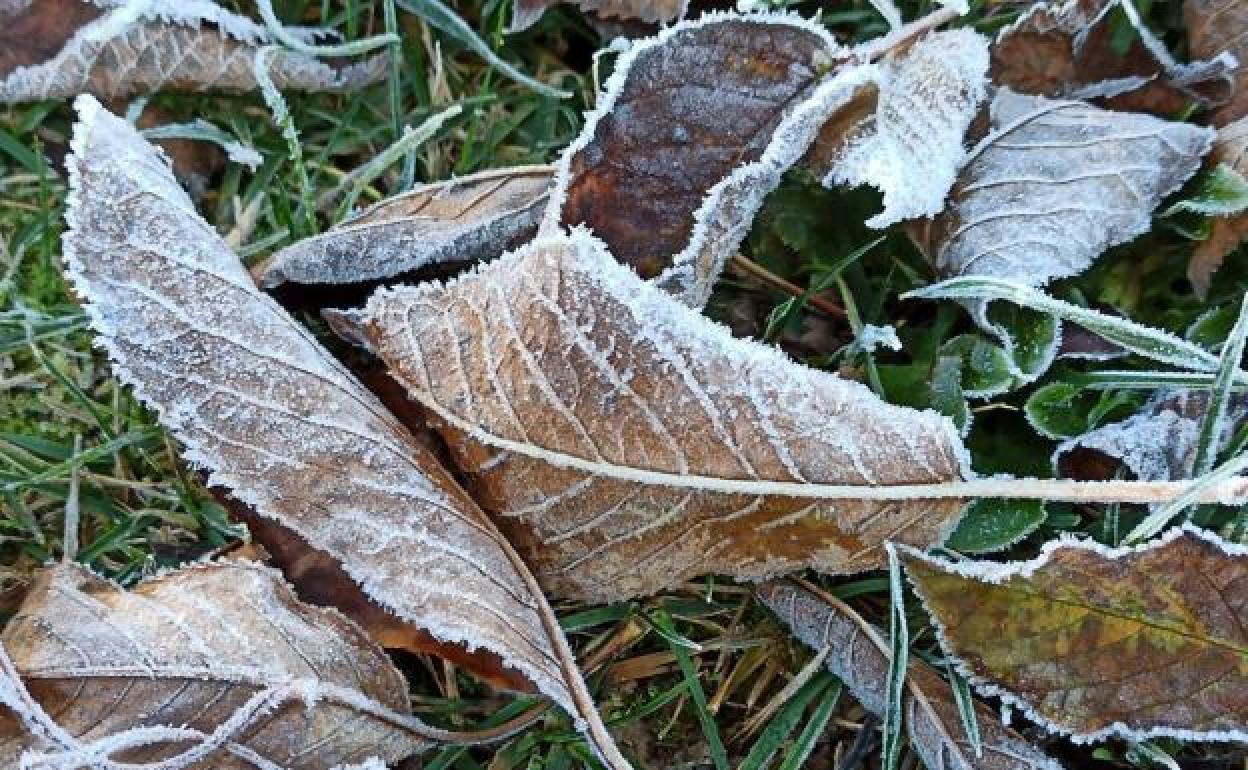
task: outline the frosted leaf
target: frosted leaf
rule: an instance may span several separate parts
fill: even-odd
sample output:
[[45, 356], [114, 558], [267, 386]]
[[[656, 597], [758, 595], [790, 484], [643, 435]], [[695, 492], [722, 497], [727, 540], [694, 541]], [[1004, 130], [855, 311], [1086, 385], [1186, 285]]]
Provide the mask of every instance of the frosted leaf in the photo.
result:
[[896, 328], [891, 325], [878, 325], [866, 324], [861, 329], [850, 346], [850, 350], [854, 353], [872, 353], [881, 347], [895, 352], [902, 350], [902, 343], [898, 337]]
[[562, 2], [570, 2], [584, 12], [589, 12], [602, 19], [617, 19], [621, 21], [636, 21], [654, 24], [667, 24], [685, 16], [688, 6], [688, 0], [513, 0], [511, 21], [509, 31], [514, 32], [524, 30], [537, 22], [546, 10]]
[[825, 185], [874, 185], [884, 193], [884, 211], [866, 221], [871, 227], [882, 228], [904, 219], [933, 216], [939, 213], [967, 154], [962, 140], [986, 93], [989, 58], [987, 39], [968, 28], [934, 33], [883, 64], [876, 111], [852, 130], [851, 138], [826, 173]]
[[[1058, 469], [1081, 463], [1080, 456], [1090, 452], [1110, 457], [1121, 462], [1140, 480], [1161, 481], [1191, 478], [1201, 426], [1208, 405], [1208, 391], [1181, 391], [1156, 393], [1135, 415], [1124, 420], [1099, 427], [1085, 434], [1062, 442], [1053, 453], [1053, 466]], [[1237, 427], [1248, 414], [1248, 400], [1232, 398], [1222, 433], [1218, 441], [1218, 448], [1224, 447], [1231, 439]]]
[[675, 263], [693, 262], [699, 245], [690, 243], [707, 194], [741, 167], [759, 162], [772, 145], [785, 116], [812, 96], [822, 73], [839, 47], [822, 27], [796, 17], [779, 14], [743, 15], [716, 13], [666, 29], [653, 38], [634, 43], [620, 58], [580, 136], [568, 147], [560, 161], [545, 227], [552, 232], [556, 224], [585, 225], [606, 242], [616, 257], [650, 279]]
[[844, 573], [876, 568], [884, 562], [883, 543], [889, 538], [926, 546], [941, 541], [959, 517], [961, 500], [920, 500], [931, 485], [961, 479], [966, 456], [952, 423], [938, 414], [887, 405], [862, 385], [796, 364], [774, 348], [738, 339], [618, 263], [598, 240], [578, 231], [543, 238], [451, 283], [380, 291], [365, 308], [364, 328], [373, 348], [414, 397], [439, 421], [451, 454], [485, 508], [495, 516], [550, 591], [603, 601], [651, 593], [709, 571], [755, 579], [806, 567]]
[[1183, 0], [1183, 19], [1188, 39], [1188, 46], [1193, 56], [1207, 58], [1223, 56], [1231, 58], [1240, 65], [1233, 69], [1233, 89], [1230, 100], [1214, 113], [1212, 120], [1215, 126], [1224, 126], [1248, 115], [1248, 65], [1248, 40], [1245, 32], [1248, 28], [1248, 6], [1240, 0]]
[[[1000, 31], [992, 49], [992, 81], [1019, 92], [1056, 97], [1100, 100], [1114, 109], [1169, 115], [1183, 111], [1193, 102], [1207, 106], [1227, 100], [1236, 63], [1224, 56], [1182, 64], [1176, 62], [1165, 47], [1142, 22], [1132, 5], [1116, 0], [1069, 0], [1055, 3], [1036, 3], [1023, 13], [1016, 22]], [[1119, 44], [1121, 26], [1114, 23], [1118, 6], [1127, 12], [1127, 21], [1135, 26], [1135, 34], [1124, 53]]]
[[766, 149], [757, 161], [739, 166], [710, 190], [695, 213], [695, 221], [687, 246], [672, 258], [672, 264], [655, 279], [655, 283], [691, 307], [699, 308], [705, 305], [728, 259], [738, 250], [767, 194], [779, 186], [784, 173], [799, 161], [825, 131], [829, 121], [843, 110], [851, 108], [857, 96], [871, 87], [875, 76], [875, 67], [855, 67], [844, 69], [820, 84], [811, 95], [791, 110], [776, 128]]
[[303, 284], [337, 284], [381, 280], [436, 263], [448, 261], [471, 261], [492, 258], [532, 237], [547, 200], [552, 168], [537, 166], [496, 170], [429, 184], [388, 199], [323, 234], [297, 242], [274, 255], [253, 270], [261, 287], [271, 288], [287, 281]]
[[592, 743], [614, 769], [626, 767], [598, 719], [552, 613], [530, 573], [501, 534], [428, 450], [413, 441], [394, 417], [290, 316], [257, 289], [244, 268], [177, 186], [165, 160], [126, 123], [104, 111], [92, 97], [83, 96], [69, 164], [71, 187], [64, 252], [70, 277], [83, 297], [99, 341], [113, 357], [115, 371], [183, 442], [188, 460], [211, 471], [210, 484], [224, 487], [263, 516], [272, 518], [336, 559], [374, 602], [444, 641], [496, 653], [587, 726]]
[[1242, 664], [1245, 641], [1245, 586], [1248, 582], [1248, 549], [1187, 524], [1141, 546], [1109, 548], [1092, 541], [1066, 538], [1049, 542], [1033, 560], [1008, 563], [962, 561], [954, 563], [903, 547], [903, 562], [917, 593], [933, 619], [943, 649], [976, 690], [1022, 710], [1028, 718], [1081, 744], [1117, 737], [1136, 742], [1166, 735], [1186, 741], [1243, 741], [1248, 739], [1248, 677]]
[[[249, 751], [289, 770], [323, 770], [368, 753], [394, 762], [455, 737], [412, 718], [404, 677], [360, 628], [336, 612], [300, 603], [276, 571], [240, 561], [195, 566], [146, 580], [128, 592], [74, 564], [43, 569], [0, 639], [27, 692], [78, 745], [120, 739], [135, 728], [177, 727], [178, 740], [159, 740], [119, 753], [129, 762], [162, 762], [195, 747], [207, 752], [200, 767], [236, 770], [256, 767], [242, 758]], [[24, 750], [53, 756], [81, 748], [41, 740], [10, 714], [0, 709], [0, 766], [15, 769]]]
[[[1003, 723], [993, 710], [977, 702], [975, 707], [983, 752], [978, 758], [964, 728], [953, 690], [930, 665], [912, 657], [909, 662], [902, 708], [912, 747], [930, 770], [1060, 770], [1060, 765]], [[886, 708], [890, 648], [882, 633], [837, 598], [790, 581], [771, 581], [758, 587], [757, 596], [791, 629], [796, 637], [814, 650], [830, 649], [824, 666], [839, 678], [864, 707], [882, 718]]]
[[[1202, 297], [1207, 295], [1213, 276], [1227, 255], [1237, 248], [1248, 231], [1248, 214], [1241, 213], [1228, 216], [1211, 217], [1211, 228], [1208, 237], [1196, 245], [1188, 266], [1187, 275], [1196, 293]], [[1248, 175], [1248, 117], [1244, 117], [1217, 130], [1210, 159], [1211, 164], [1224, 163], [1242, 176]]]
[[[89, 92], [102, 98], [117, 99], [164, 89], [248, 91], [256, 87], [252, 63], [257, 49], [273, 41], [266, 28], [206, 0], [40, 0], [5, 20], [0, 27], [0, 104], [63, 98]], [[281, 49], [270, 58], [273, 81], [281, 88], [318, 91], [357, 89], [383, 78], [386, 70], [384, 55], [343, 67], [332, 66], [302, 53]]]
[[1188, 124], [1170, 122], [1140, 114], [1112, 112], [1081, 103], [1021, 95], [1002, 88], [991, 103], [992, 132], [973, 150], [954, 187], [947, 210], [915, 230], [916, 240], [942, 276], [978, 275], [999, 277], [1034, 286], [1082, 272], [1104, 251], [1146, 232], [1151, 227], [1151, 214], [1161, 199], [1175, 190], [1197, 170], [1211, 143], [1213, 131]]

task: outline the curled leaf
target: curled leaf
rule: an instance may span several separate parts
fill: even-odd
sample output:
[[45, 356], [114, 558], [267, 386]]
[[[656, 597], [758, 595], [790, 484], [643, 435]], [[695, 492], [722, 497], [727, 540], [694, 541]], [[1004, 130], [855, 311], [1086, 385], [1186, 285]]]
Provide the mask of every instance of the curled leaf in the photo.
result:
[[881, 566], [885, 539], [924, 544], [939, 542], [958, 517], [961, 500], [921, 500], [928, 485], [961, 479], [965, 454], [952, 423], [937, 414], [886, 405], [860, 384], [800, 366], [772, 348], [738, 339], [616, 262], [599, 241], [578, 232], [544, 238], [448, 284], [384, 290], [369, 300], [361, 331], [397, 377], [438, 422], [452, 454], [482, 504], [509, 534], [547, 587], [559, 594], [605, 600], [651, 593], [708, 571], [755, 579], [808, 566], [830, 572], [853, 572]]
[[[266, 28], [206, 0], [190, 0], [126, 3], [119, 0], [40, 0], [14, 12], [0, 24], [0, 104], [64, 98], [86, 92], [112, 100], [163, 89], [248, 91], [256, 88], [253, 61], [258, 48], [273, 42]], [[386, 70], [384, 56], [339, 68], [302, 53], [282, 49], [270, 59], [273, 81], [281, 88], [318, 91], [357, 89], [383, 78]]]
[[904, 219], [938, 215], [965, 159], [964, 136], [986, 94], [989, 59], [987, 40], [968, 28], [931, 34], [882, 64], [876, 111], [848, 132], [851, 137], [825, 176], [825, 184], [872, 185], [884, 192], [884, 211], [866, 222], [879, 229]]
[[688, 0], [513, 0], [510, 32], [521, 31], [535, 24], [547, 9], [563, 2], [571, 2], [583, 11], [591, 13], [604, 19], [627, 21], [637, 21], [649, 24], [667, 24], [683, 17], [688, 7]]
[[906, 549], [903, 557], [911, 580], [939, 627], [942, 646], [981, 693], [998, 696], [1024, 710], [1028, 717], [1081, 743], [1115, 736], [1137, 741], [1168, 735], [1187, 740], [1244, 740], [1248, 733], [1248, 683], [1243, 662], [1248, 651], [1244, 598], [1248, 577], [1248, 549], [1186, 525], [1142, 546], [1110, 549], [1088, 541], [1052, 541], [1032, 561], [1003, 564], [979, 562], [950, 563]]
[[68, 270], [120, 378], [133, 385], [140, 399], [159, 410], [163, 422], [181, 439], [192, 462], [213, 472], [209, 480], [334, 558], [372, 601], [445, 642], [493, 652], [584, 723], [594, 746], [612, 767], [626, 767], [598, 718], [555, 618], [528, 570], [498, 530], [426, 449], [413, 440], [391, 414], [278, 305], [261, 293], [215, 231], [199, 218], [162, 158], [123, 121], [103, 111], [92, 97], [82, 97], [69, 165], [72, 188], [64, 248]]
[[288, 281], [303, 284], [339, 284], [379, 280], [445, 261], [473, 261], [492, 258], [528, 239], [536, 232], [539, 217], [547, 200], [552, 170], [544, 165], [496, 170], [429, 184], [388, 199], [323, 234], [294, 243], [254, 269], [258, 284], [267, 289]]
[[[911, 658], [907, 667], [902, 707], [911, 745], [927, 767], [952, 770], [1059, 770], [1060, 765], [1003, 723], [992, 710], [976, 702], [975, 709], [983, 754], [977, 756], [973, 741], [967, 735], [953, 690], [928, 663]], [[881, 717], [885, 712], [890, 653], [888, 642], [876, 628], [838, 598], [801, 583], [790, 581], [770, 581], [757, 588], [758, 596], [805, 644], [816, 650], [829, 649], [824, 666], [841, 679], [864, 707]]]
[[1120, 0], [1067, 0], [1063, 2], [1037, 3], [1025, 11], [1015, 23], [1001, 30], [992, 47], [992, 82], [1019, 92], [1062, 98], [1094, 99], [1113, 109], [1169, 115], [1183, 111], [1193, 102], [1207, 106], [1226, 101], [1232, 87], [1233, 63], [1226, 57], [1217, 56], [1184, 64], [1177, 63], [1158, 39], [1140, 21], [1133, 8], [1126, 15], [1136, 34], [1123, 52], [1118, 44], [1119, 27], [1112, 23], [1117, 9], [1125, 11], [1130, 7]]
[[[776, 140], [784, 117], [810, 97], [838, 47], [825, 30], [810, 22], [780, 14], [710, 14], [695, 22], [680, 23], [636, 44], [623, 54], [578, 139], [571, 144], [560, 161], [547, 218], [548, 224], [585, 225], [606, 242], [613, 255], [650, 279], [674, 264], [693, 263], [701, 245], [693, 239], [698, 223], [715, 214], [719, 204], [710, 193], [719, 185], [728, 185], [735, 173], [759, 161]], [[753, 186], [759, 202], [769, 188], [764, 183]], [[806, 149], [798, 146], [790, 154], [796, 160]], [[814, 141], [802, 135], [786, 141]]]
[[[1203, 298], [1208, 293], [1214, 273], [1218, 270], [1227, 254], [1237, 248], [1248, 232], [1248, 214], [1238, 213], [1227, 216], [1214, 216], [1211, 221], [1211, 230], [1207, 239], [1197, 243], [1188, 266], [1187, 275], [1196, 293]], [[1210, 163], [1224, 164], [1242, 176], [1248, 175], [1248, 116], [1218, 129], [1210, 156]]]
[[[0, 764], [14, 769], [22, 752], [31, 751], [51, 757], [80, 749], [81, 745], [112, 746], [105, 757], [158, 767], [253, 768], [252, 756], [290, 770], [325, 770], [369, 754], [394, 762], [456, 736], [411, 718], [406, 681], [381, 650], [354, 624], [336, 612], [301, 604], [277, 572], [245, 561], [198, 565], [144, 581], [129, 592], [75, 564], [44, 569], [0, 640], [27, 692], [45, 713], [11, 694], [4, 702], [14, 713], [0, 712]], [[58, 740], [54, 731], [44, 741], [23, 722], [51, 718], [70, 740]], [[186, 760], [184, 752], [197, 753], [204, 764]]]
[[1170, 122], [1139, 114], [1110, 112], [1083, 103], [1020, 95], [1002, 88], [991, 103], [992, 132], [972, 152], [953, 189], [948, 209], [918, 229], [917, 241], [942, 275], [991, 275], [1033, 285], [1080, 273], [1108, 248], [1127, 241], [1150, 229], [1152, 211], [1160, 201], [1194, 173], [1211, 144], [1212, 131], [1187, 124]]

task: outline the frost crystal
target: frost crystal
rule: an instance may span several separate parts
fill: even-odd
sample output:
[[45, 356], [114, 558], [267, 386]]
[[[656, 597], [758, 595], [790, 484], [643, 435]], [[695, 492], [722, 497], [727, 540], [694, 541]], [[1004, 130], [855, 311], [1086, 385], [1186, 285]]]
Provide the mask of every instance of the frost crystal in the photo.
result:
[[884, 193], [884, 211], [867, 221], [868, 225], [881, 229], [901, 220], [936, 215], [941, 209], [967, 154], [962, 139], [986, 94], [989, 59], [987, 39], [968, 28], [935, 33], [882, 66], [877, 111], [854, 130], [854, 134], [827, 174], [824, 184], [873, 185]]

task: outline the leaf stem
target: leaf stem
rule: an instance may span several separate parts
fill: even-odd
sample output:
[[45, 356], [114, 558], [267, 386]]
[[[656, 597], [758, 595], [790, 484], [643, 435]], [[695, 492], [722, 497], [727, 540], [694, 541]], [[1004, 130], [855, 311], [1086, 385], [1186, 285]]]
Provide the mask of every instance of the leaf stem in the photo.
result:
[[847, 312], [837, 304], [808, 291], [793, 283], [773, 273], [757, 263], [738, 253], [730, 259], [730, 263], [734, 268], [748, 276], [753, 277], [798, 299], [805, 298], [806, 303], [827, 315], [840, 319], [847, 319]]
[[955, 9], [943, 6], [941, 9], [896, 29], [885, 35], [869, 41], [852, 49], [849, 54], [848, 58], [864, 63], [873, 61], [909, 43], [916, 38], [959, 17], [960, 13]]

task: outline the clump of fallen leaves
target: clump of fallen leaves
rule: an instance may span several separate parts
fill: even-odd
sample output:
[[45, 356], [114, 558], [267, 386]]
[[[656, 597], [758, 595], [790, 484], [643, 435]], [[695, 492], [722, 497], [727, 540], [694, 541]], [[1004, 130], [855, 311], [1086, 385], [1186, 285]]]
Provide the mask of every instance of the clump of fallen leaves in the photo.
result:
[[[1244, 740], [1248, 687], [1241, 679], [1244, 548], [1184, 520], [1191, 506], [1248, 504], [1245, 454], [1214, 462], [1237, 442], [1248, 302], [1223, 335], [1220, 356], [1184, 339], [1048, 296], [1042, 287], [1087, 270], [1109, 249], [1150, 231], [1155, 208], [1198, 174], [1216, 140], [1213, 128], [1113, 108], [1120, 96], [1156, 85], [1221, 117], [1234, 101], [1224, 43], [1205, 45], [1207, 61], [1177, 65], [1122, 0], [1148, 61], [1109, 72], [1082, 56], [1110, 8], [1034, 8], [993, 43], [970, 29], [939, 30], [959, 15], [950, 7], [907, 25], [884, 3], [890, 34], [850, 48], [815, 23], [792, 15], [717, 13], [676, 24], [624, 50], [583, 130], [555, 166], [493, 171], [409, 190], [248, 270], [198, 212], [159, 150], [88, 94], [77, 99], [64, 255], [68, 273], [117, 372], [184, 445], [185, 458], [231, 495], [279, 572], [253, 563], [213, 560], [122, 589], [69, 564], [44, 569], [2, 638], [0, 755], [16, 766], [174, 769], [188, 767], [324, 768], [394, 764], [431, 746], [499, 740], [538, 717], [538, 710], [483, 732], [449, 731], [413, 719], [404, 681], [381, 647], [442, 655], [499, 687], [538, 692], [569, 714], [603, 766], [630, 767], [595, 703], [548, 599], [611, 601], [647, 596], [709, 573], [762, 582], [755, 593], [884, 726], [884, 764], [895, 767], [903, 735], [931, 768], [1054, 768], [1047, 750], [972, 696], [1002, 697], [1039, 726], [1076, 740]], [[871, 185], [883, 195], [872, 229], [902, 223], [943, 281], [912, 296], [956, 300], [997, 340], [1001, 381], [962, 389], [958, 359], [939, 364], [956, 387], [940, 411], [890, 404], [861, 382], [804, 366], [760, 342], [735, 338], [702, 311], [768, 194], [803, 167], [831, 188]], [[196, 88], [344, 87], [358, 70], [330, 70], [311, 54], [266, 48], [271, 32], [207, 3], [176, 12], [99, 2], [59, 17], [37, 3], [1, 12], [56, 43], [0, 62], [0, 93], [20, 101], [79, 93], [117, 96], [188, 84]], [[1059, 353], [1061, 323], [1076, 325], [1120, 351], [1178, 369], [1168, 383], [1198, 382], [1208, 397], [1182, 400], [1164, 446], [1139, 441], [1177, 401], [1159, 396], [1133, 423], [1075, 436], [1054, 457], [1083, 446], [1121, 457], [1134, 481], [977, 477], [964, 442], [969, 397], [1016, 387], [1043, 376]], [[421, 410], [398, 415], [263, 289], [283, 284], [374, 284], [455, 260], [482, 262], [453, 279], [378, 289], [363, 307], [327, 311], [331, 329], [375, 358]], [[1037, 527], [1028, 514], [1009, 532], [992, 531], [1037, 500], [1153, 505], [1122, 548], [1056, 539], [1029, 563], [953, 560], [930, 553], [949, 541], [974, 554], [1005, 547]], [[796, 571], [854, 574], [890, 566], [892, 610], [888, 637], [848, 604], [812, 585], [778, 579]], [[909, 659], [901, 577], [903, 564], [949, 658], [948, 679], [924, 659]], [[1015, 72], [1015, 47], [1066, 52], [1041, 73]], [[902, 345], [893, 328], [858, 329], [860, 350]], [[611, 14], [665, 21], [684, 9], [613, 7]], [[165, 65], [168, 45], [217, 73]], [[1219, 174], [1238, 174], [1224, 127]], [[271, 84], [251, 66], [269, 60]]]

